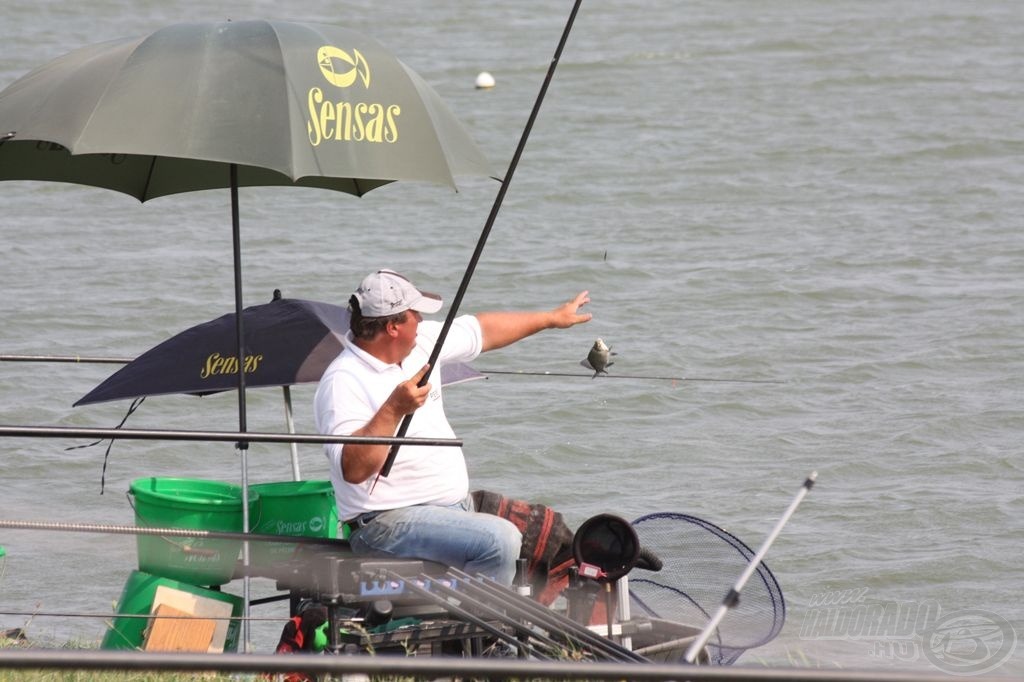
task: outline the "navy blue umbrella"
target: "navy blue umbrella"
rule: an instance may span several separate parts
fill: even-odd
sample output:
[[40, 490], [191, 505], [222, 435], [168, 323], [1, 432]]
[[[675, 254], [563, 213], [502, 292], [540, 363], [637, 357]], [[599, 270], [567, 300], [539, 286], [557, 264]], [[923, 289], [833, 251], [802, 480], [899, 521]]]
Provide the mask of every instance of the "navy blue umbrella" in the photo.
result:
[[[74, 406], [157, 395], [182, 394], [203, 395], [237, 389], [239, 368], [244, 368], [246, 386], [280, 386], [284, 388], [288, 428], [293, 432], [289, 385], [318, 381], [327, 367], [342, 350], [349, 323], [348, 308], [327, 303], [300, 299], [280, 298], [275, 291], [275, 300], [243, 309], [244, 337], [244, 359], [238, 359], [235, 313], [231, 313], [187, 329], [138, 356], [77, 401]], [[442, 366], [442, 386], [485, 377], [466, 363], [450, 363]], [[293, 443], [292, 456], [294, 477], [299, 479], [297, 451]]]
[[[76, 402], [75, 406], [147, 396], [178, 394], [204, 395], [237, 388], [239, 367], [244, 367], [246, 386], [287, 386], [318, 381], [329, 364], [341, 352], [349, 323], [349, 314], [346, 308], [328, 303], [299, 299], [279, 298], [268, 303], [244, 309], [244, 358], [240, 363], [236, 349], [235, 315], [231, 313], [187, 329], [145, 352], [120, 369]], [[465, 363], [453, 363], [442, 367], [442, 384], [447, 385], [484, 376]]]

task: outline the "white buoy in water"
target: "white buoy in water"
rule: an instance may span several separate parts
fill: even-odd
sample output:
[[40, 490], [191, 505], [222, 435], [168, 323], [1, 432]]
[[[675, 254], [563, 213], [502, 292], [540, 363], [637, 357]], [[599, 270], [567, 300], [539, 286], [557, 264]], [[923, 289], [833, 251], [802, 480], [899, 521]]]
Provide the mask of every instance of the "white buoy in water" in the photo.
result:
[[487, 89], [495, 87], [495, 78], [489, 73], [485, 71], [477, 75], [475, 83], [476, 89]]

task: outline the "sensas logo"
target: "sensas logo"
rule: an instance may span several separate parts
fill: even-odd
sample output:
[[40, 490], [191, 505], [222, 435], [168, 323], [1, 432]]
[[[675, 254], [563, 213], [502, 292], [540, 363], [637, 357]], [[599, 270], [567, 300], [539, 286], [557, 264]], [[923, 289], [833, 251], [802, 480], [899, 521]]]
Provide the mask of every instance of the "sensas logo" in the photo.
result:
[[370, 91], [371, 73], [369, 64], [358, 50], [347, 51], [334, 46], [321, 46], [316, 54], [320, 72], [326, 82], [334, 88], [345, 90], [348, 97], [335, 101], [320, 87], [314, 86], [309, 90], [307, 99], [309, 116], [306, 124], [311, 145], [316, 147], [325, 142], [354, 142], [394, 143], [399, 139], [397, 119], [401, 112], [400, 105], [368, 101], [356, 101], [357, 97], [352, 97], [350, 88], [360, 88]]
[[[200, 378], [205, 379], [220, 375], [231, 375], [239, 373], [239, 363], [237, 356], [223, 356], [218, 353], [212, 353], [206, 359], [200, 370]], [[245, 356], [244, 365], [245, 374], [251, 374], [258, 369], [263, 359], [263, 354]]]
[[365, 88], [369, 88], [370, 82], [370, 76], [369, 67], [359, 50], [353, 50], [351, 55], [335, 46], [323, 46], [318, 50], [317, 59], [322, 74], [328, 82], [340, 88], [346, 88], [354, 84], [356, 79], [360, 78]]

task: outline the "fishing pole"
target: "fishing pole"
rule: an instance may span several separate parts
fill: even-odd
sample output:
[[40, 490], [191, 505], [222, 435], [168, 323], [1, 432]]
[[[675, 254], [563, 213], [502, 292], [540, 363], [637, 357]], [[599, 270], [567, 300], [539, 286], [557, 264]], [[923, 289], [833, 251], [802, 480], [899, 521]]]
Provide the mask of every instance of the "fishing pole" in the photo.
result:
[[[444, 342], [457, 313], [491, 230], [523, 151], [530, 133], [570, 32], [582, 0], [576, 0], [568, 19], [525, 127], [498, 192], [491, 210], [436, 342], [428, 360], [428, 369], [418, 384], [419, 388], [425, 386], [439, 356]], [[370, 490], [371, 494], [381, 476], [388, 477], [399, 449], [397, 445], [390, 449], [383, 466], [376, 476]], [[403, 437], [407, 433], [413, 414], [408, 414], [403, 419], [395, 436]]]
[[412, 445], [445, 446], [462, 446], [462, 439], [385, 437], [367, 436], [336, 436], [255, 432], [125, 429], [0, 425], [0, 437], [32, 437], [122, 439], [134, 440], [204, 441], [215, 442], [236, 441], [242, 438], [249, 442], [286, 443], [290, 442], [323, 444], [338, 443], [351, 443], [369, 445], [392, 445], [400, 443]]
[[814, 470], [805, 480], [801, 488], [760, 548], [752, 558], [742, 574], [724, 598], [722, 603], [712, 618], [700, 634], [692, 643], [685, 653], [684, 658], [686, 662], [692, 664], [730, 608], [738, 604], [741, 590], [760, 564], [772, 544], [795, 511], [798, 506], [813, 486], [818, 473]]
[[507, 375], [588, 378], [617, 379], [630, 379], [672, 381], [736, 383], [775, 384], [787, 383], [785, 381], [777, 380], [736, 379], [702, 377], [684, 376], [665, 376], [610, 374], [603, 373], [596, 375], [586, 373], [541, 371], [503, 370], [479, 370], [482, 374]]
[[348, 540], [320, 537], [249, 533], [181, 528], [131, 526], [105, 524], [36, 521], [0, 520], [0, 528], [18, 530], [32, 530], [123, 535], [137, 535], [225, 540], [234, 540], [254, 542], [269, 542], [291, 544], [311, 544], [344, 547], [349, 547]]
[[0, 354], [0, 361], [27, 362], [53, 362], [86, 363], [127, 364], [134, 360], [132, 358], [83, 356], [75, 355], [70, 356], [56, 355], [9, 354]]
[[[124, 613], [113, 614], [109, 612], [96, 613], [84, 612], [17, 611], [16, 611], [0, 611], [0, 615], [7, 616], [38, 618], [88, 618], [109, 620], [113, 617], [120, 619], [146, 619], [159, 618], [165, 620], [194, 620], [198, 616], [190, 615], [180, 615], [160, 614], [159, 616], [149, 613], [138, 614]], [[282, 622], [290, 619], [284, 616], [272, 617], [250, 617], [246, 619], [244, 616], [220, 616], [209, 614], [203, 614], [202, 620], [227, 621], [240, 621], [245, 620], [265, 622]]]

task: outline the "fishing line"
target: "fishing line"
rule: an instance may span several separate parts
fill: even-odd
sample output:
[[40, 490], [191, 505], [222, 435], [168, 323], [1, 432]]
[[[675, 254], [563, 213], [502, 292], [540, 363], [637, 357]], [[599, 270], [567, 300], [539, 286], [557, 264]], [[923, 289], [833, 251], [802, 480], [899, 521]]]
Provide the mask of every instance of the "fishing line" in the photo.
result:
[[614, 374], [600, 374], [596, 376], [587, 373], [513, 370], [504, 371], [498, 370], [479, 370], [482, 374], [532, 376], [589, 378], [676, 381], [732, 383], [783, 384], [787, 382], [779, 380], [734, 379], [702, 377], [634, 375]]
[[[417, 386], [422, 387], [426, 384], [439, 356], [444, 342], [456, 315], [480, 257], [494, 222], [519, 161], [570, 32], [582, 0], [576, 0], [566, 24], [527, 122], [475, 249], [428, 361], [428, 369]], [[371, 495], [380, 477], [388, 477], [399, 449], [397, 443], [389, 451], [383, 466], [375, 478], [370, 490]], [[396, 434], [397, 437], [404, 437], [407, 432], [413, 415], [409, 414], [404, 417]]]

